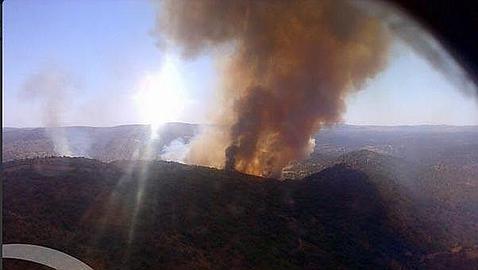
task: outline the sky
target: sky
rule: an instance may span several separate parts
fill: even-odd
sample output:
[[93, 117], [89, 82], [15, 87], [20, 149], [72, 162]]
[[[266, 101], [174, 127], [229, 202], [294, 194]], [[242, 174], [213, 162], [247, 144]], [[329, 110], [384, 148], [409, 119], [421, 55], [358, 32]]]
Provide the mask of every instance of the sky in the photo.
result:
[[[60, 102], [61, 108], [56, 125], [110, 126], [128, 124], [156, 124], [167, 121], [205, 123], [209, 121], [208, 111], [218, 85], [219, 76], [212, 56], [204, 55], [193, 60], [185, 61], [173, 55], [163, 55], [152, 34], [155, 18], [155, 8], [149, 0], [85, 0], [79, 1], [57, 0], [5, 0], [3, 7], [3, 51], [4, 55], [3, 126], [14, 127], [34, 127], [46, 125], [44, 111]], [[440, 73], [435, 70], [420, 56], [403, 43], [398, 42], [391, 48], [389, 66], [362, 89], [346, 98], [347, 110], [344, 115], [344, 122], [348, 124], [375, 125], [408, 125], [425, 124], [478, 125], [478, 102], [463, 94]], [[66, 79], [58, 91], [68, 88], [61, 95], [51, 90], [50, 95], [54, 102], [42, 98], [42, 93], [31, 93], [31, 81], [37, 74], [59, 74]]]

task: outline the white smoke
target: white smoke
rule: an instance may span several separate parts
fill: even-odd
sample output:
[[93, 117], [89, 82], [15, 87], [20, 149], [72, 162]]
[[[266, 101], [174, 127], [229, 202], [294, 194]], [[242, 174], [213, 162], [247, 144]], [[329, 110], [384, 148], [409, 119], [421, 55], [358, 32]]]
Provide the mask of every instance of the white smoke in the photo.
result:
[[169, 161], [174, 161], [184, 163], [187, 155], [189, 151], [189, 144], [185, 142], [183, 138], [178, 138], [172, 141], [171, 142], [171, 143], [166, 146], [164, 146], [162, 150], [161, 159]]
[[55, 153], [59, 155], [72, 155], [64, 129], [58, 128], [64, 124], [64, 116], [70, 106], [71, 97], [75, 89], [75, 86], [70, 76], [63, 71], [53, 67], [49, 66], [39, 70], [26, 79], [19, 93], [19, 97], [37, 107], [40, 115], [43, 126], [46, 127], [46, 134], [51, 140], [54, 146]]

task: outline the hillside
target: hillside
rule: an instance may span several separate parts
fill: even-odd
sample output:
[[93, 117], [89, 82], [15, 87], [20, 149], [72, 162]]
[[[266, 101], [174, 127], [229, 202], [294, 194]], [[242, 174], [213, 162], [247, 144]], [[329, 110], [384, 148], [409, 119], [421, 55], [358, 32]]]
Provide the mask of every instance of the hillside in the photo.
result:
[[47, 128], [5, 128], [2, 130], [3, 134], [3, 149], [2, 156], [4, 161], [8, 161], [17, 159], [65, 155], [70, 156], [94, 158], [103, 161], [109, 161], [125, 159], [136, 159], [144, 156], [145, 151], [150, 150], [153, 158], [158, 158], [165, 146], [169, 145], [173, 140], [180, 139], [184, 142], [188, 142], [198, 129], [197, 125], [181, 123], [166, 123], [158, 133], [154, 141], [150, 141], [151, 132], [149, 127], [145, 125], [130, 125], [110, 127], [69, 127]]
[[[299, 268], [314, 269], [320, 265], [328, 268], [378, 266], [392, 264], [407, 264], [409, 259], [404, 253], [420, 251], [415, 247], [411, 246], [387, 224], [381, 199], [362, 173], [341, 167], [335, 167], [314, 176], [314, 179], [292, 182], [283, 182], [205, 168], [162, 162], [120, 162], [108, 164], [86, 159], [53, 158], [30, 160], [4, 164], [4, 241], [35, 243], [60, 249], [78, 257], [97, 268], [118, 269], [125, 264], [134, 269], [156, 266], [179, 269], [220, 269], [227, 268], [238, 269], [261, 268], [290, 269]], [[142, 194], [140, 204], [136, 205], [138, 194]], [[141, 177], [143, 171], [147, 172], [146, 177]]]
[[[445, 182], [453, 182], [457, 176], [460, 182], [465, 182], [471, 186], [475, 186], [478, 178], [478, 144], [476, 140], [478, 136], [478, 126], [389, 126], [360, 126], [339, 125], [323, 129], [315, 136], [316, 143], [314, 152], [307, 159], [293, 162], [283, 170], [283, 178], [290, 179], [300, 179], [342, 161], [352, 153], [368, 153], [368, 155], [382, 155], [382, 159], [387, 159], [388, 169], [397, 165], [402, 168], [392, 169], [396, 173], [409, 170], [427, 170], [430, 176], [444, 174]], [[414, 182], [410, 176], [408, 182]], [[368, 160], [365, 156], [363, 161]]]
[[[107, 163], [81, 158], [45, 158], [4, 163], [2, 175], [4, 182], [4, 226], [3, 235], [5, 243], [30, 243], [53, 247], [79, 258], [97, 269], [338, 269], [393, 269], [422, 267], [435, 261], [424, 255], [444, 250], [427, 240], [422, 230], [428, 230], [420, 222], [419, 211], [413, 211], [413, 200], [400, 192], [387, 192], [396, 188], [390, 181], [377, 179], [360, 170], [344, 165], [332, 166], [303, 180], [278, 181], [202, 167], [190, 166], [169, 162], [122, 161]], [[470, 260], [465, 258], [460, 265], [470, 264]], [[10, 269], [20, 269], [9, 261]], [[401, 211], [411, 215], [404, 220]], [[447, 256], [435, 256], [442, 259]]]
[[[150, 269], [154, 266], [167, 269], [360, 269], [381, 268], [471, 269], [478, 264], [478, 148], [475, 139], [478, 134], [476, 127], [385, 127], [337, 126], [322, 130], [316, 137], [316, 150], [308, 159], [291, 163], [283, 172], [282, 181], [163, 161], [141, 161], [146, 150], [150, 150], [150, 158], [158, 159], [172, 142], [187, 143], [198, 130], [198, 126], [170, 122], [154, 141], [150, 141], [149, 127], [137, 125], [106, 128], [76, 127], [48, 129], [3, 129], [4, 142], [2, 178], [4, 182], [4, 241], [9, 242], [35, 243], [56, 248], [76, 256], [98, 269]], [[94, 158], [33, 158], [57, 155], [58, 145], [66, 146], [71, 155]], [[6, 265], [10, 269], [24, 269], [30, 265], [9, 260]]]
[[[399, 126], [395, 127], [375, 126], [336, 125], [328, 128], [324, 128], [315, 136], [316, 146], [307, 166], [315, 166], [318, 171], [329, 166], [331, 161], [346, 153], [359, 150], [368, 150], [404, 159], [416, 163], [421, 163], [432, 166], [441, 163], [451, 164], [461, 167], [469, 176], [478, 177], [478, 127], [474, 126], [457, 127], [453, 126]], [[159, 158], [165, 148], [177, 139], [182, 143], [187, 143], [198, 131], [200, 126], [192, 124], [180, 123], [166, 123], [154, 140], [150, 141], [150, 128], [145, 125], [131, 125], [111, 127], [73, 127], [51, 128], [3, 128], [3, 160], [8, 161], [16, 159], [62, 155], [85, 157], [92, 158], [107, 162], [117, 160], [126, 159], [130, 160], [144, 157], [146, 149], [152, 150], [151, 157]], [[299, 164], [295, 163], [290, 165], [301, 165], [304, 161]]]
[[[336, 164], [343, 164], [351, 168], [362, 171], [368, 175], [373, 182], [386, 194], [398, 194], [398, 196], [386, 196], [393, 198], [402, 198], [398, 201], [388, 201], [389, 207], [394, 205], [402, 211], [396, 213], [402, 216], [401, 220], [413, 218], [412, 212], [419, 212], [418, 216], [426, 228], [422, 233], [426, 235], [430, 231], [434, 232], [432, 237], [426, 241], [435, 246], [440, 246], [447, 249], [458, 243], [472, 246], [478, 244], [478, 177], [474, 177], [478, 172], [474, 168], [467, 171], [464, 167], [451, 164], [443, 161], [436, 165], [430, 165], [425, 163], [415, 162], [400, 158], [367, 150], [351, 151], [332, 160], [318, 159], [314, 157], [289, 168], [286, 174], [295, 179], [316, 173], [321, 166], [332, 166]], [[404, 224], [415, 223], [411, 221]]]

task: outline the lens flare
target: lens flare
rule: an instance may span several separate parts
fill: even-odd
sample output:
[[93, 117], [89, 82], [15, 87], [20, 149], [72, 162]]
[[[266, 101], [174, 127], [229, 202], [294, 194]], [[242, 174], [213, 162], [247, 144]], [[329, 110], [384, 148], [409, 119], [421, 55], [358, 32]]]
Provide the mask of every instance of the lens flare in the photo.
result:
[[171, 56], [167, 56], [164, 61], [162, 66], [159, 72], [148, 74], [141, 80], [136, 94], [133, 98], [136, 100], [139, 112], [143, 121], [151, 125], [151, 135], [153, 138], [157, 136], [157, 132], [160, 126], [167, 122], [177, 121], [184, 108], [186, 101], [184, 86], [181, 75], [178, 68], [178, 60]]

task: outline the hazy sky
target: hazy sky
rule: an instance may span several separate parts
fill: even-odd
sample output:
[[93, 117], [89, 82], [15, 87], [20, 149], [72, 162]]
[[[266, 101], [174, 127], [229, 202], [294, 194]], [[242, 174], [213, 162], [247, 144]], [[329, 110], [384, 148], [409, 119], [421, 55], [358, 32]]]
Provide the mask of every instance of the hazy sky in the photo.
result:
[[[214, 96], [218, 76], [211, 56], [203, 56], [191, 62], [184, 62], [173, 56], [162, 55], [149, 31], [153, 30], [155, 11], [150, 1], [114, 0], [89, 1], [45, 0], [5, 0], [4, 5], [4, 76], [3, 125], [19, 127], [45, 125], [44, 110], [56, 103], [62, 104], [58, 121], [59, 125], [82, 125], [105, 126], [166, 121], [207, 122], [208, 101]], [[396, 125], [403, 124], [446, 124], [465, 125], [478, 124], [478, 102], [462, 94], [439, 73], [432, 69], [429, 64], [403, 44], [397, 44], [392, 48], [389, 67], [368, 84], [365, 89], [347, 98], [347, 111], [344, 117], [345, 123], [358, 124]], [[42, 98], [41, 87], [36, 90], [41, 92], [30, 96], [32, 77], [37, 79], [42, 74], [60, 74], [64, 79], [58, 90], [69, 89], [60, 95], [54, 91], [49, 94], [55, 103]]]

